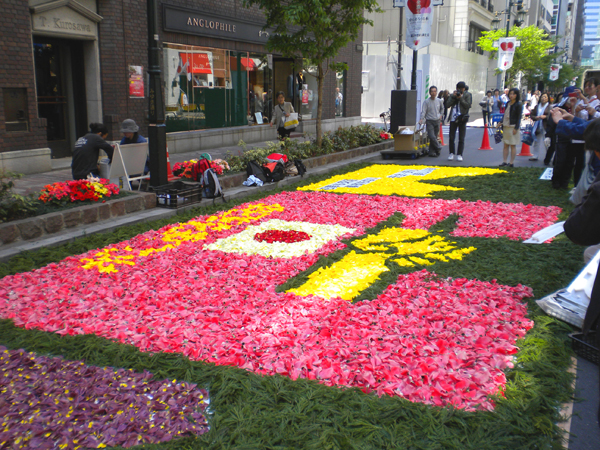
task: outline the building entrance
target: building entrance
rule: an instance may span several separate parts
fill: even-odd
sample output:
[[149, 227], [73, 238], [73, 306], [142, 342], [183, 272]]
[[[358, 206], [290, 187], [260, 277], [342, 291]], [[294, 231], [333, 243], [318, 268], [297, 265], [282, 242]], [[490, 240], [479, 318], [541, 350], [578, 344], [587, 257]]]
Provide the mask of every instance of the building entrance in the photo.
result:
[[52, 158], [62, 158], [71, 156], [73, 146], [77, 137], [85, 135], [88, 129], [83, 50], [83, 43], [77, 40], [34, 37], [34, 55], [38, 111], [39, 117], [47, 119], [47, 138]]

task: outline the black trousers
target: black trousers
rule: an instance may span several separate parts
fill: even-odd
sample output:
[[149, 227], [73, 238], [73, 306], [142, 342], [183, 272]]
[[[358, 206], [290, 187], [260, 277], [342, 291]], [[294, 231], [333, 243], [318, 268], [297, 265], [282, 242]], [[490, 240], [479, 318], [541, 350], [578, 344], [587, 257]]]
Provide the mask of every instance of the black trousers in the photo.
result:
[[456, 131], [458, 128], [459, 135], [459, 139], [457, 152], [458, 156], [463, 154], [467, 123], [457, 124], [455, 120], [450, 122], [449, 137], [449, 153], [454, 155], [455, 151], [455, 139]]
[[[572, 144], [569, 139], [559, 136], [557, 137], [552, 184], [554, 188], [567, 189], [573, 173], [575, 185], [579, 180], [585, 163], [584, 144]], [[575, 169], [576, 163], [578, 167]]]
[[283, 127], [279, 127], [277, 130], [279, 140], [282, 140], [286, 138], [289, 138], [290, 135], [292, 130], [288, 129], [286, 129]]

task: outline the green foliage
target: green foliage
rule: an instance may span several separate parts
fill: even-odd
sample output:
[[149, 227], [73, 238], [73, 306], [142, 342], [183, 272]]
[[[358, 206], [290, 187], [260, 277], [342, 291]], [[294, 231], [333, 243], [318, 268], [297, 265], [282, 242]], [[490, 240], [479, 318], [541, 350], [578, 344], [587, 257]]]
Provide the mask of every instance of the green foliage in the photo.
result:
[[22, 177], [22, 174], [6, 171], [0, 171], [0, 222], [5, 222], [22, 218], [34, 214], [36, 207], [41, 203], [30, 196], [22, 196], [11, 191], [14, 186], [14, 180]]
[[[553, 48], [555, 44], [553, 40], [542, 30], [532, 25], [527, 27], [519, 27], [513, 26], [509, 32], [509, 37], [516, 37], [520, 42], [520, 46], [516, 48], [512, 67], [508, 70], [509, 84], [513, 83], [518, 73], [522, 72], [525, 78], [529, 80], [536, 80], [542, 78], [544, 68], [548, 68], [554, 56], [547, 53], [549, 49]], [[498, 49], [493, 47], [493, 43], [501, 38], [506, 37], [506, 30], [482, 31], [482, 37], [476, 42], [482, 50], [490, 52], [490, 59], [494, 59]]]
[[283, 142], [269, 142], [266, 147], [256, 148], [248, 150], [245, 142], [241, 141], [237, 144], [244, 150], [237, 155], [230, 154], [225, 155], [231, 172], [245, 171], [247, 163], [251, 161], [265, 162], [268, 155], [272, 153], [281, 153], [287, 155], [289, 160], [309, 158], [374, 144], [382, 141], [379, 130], [370, 125], [361, 125], [345, 128], [340, 128], [334, 133], [324, 133], [321, 146], [319, 146], [314, 138], [309, 141], [301, 142], [295, 140], [287, 139]]
[[348, 67], [345, 63], [335, 62], [334, 59], [342, 48], [358, 37], [363, 25], [372, 25], [372, 21], [364, 17], [365, 13], [380, 12], [376, 0], [319, 0], [297, 1], [265, 0], [243, 0], [244, 7], [257, 6], [265, 12], [267, 25], [264, 27], [270, 31], [267, 46], [269, 51], [280, 53], [285, 57], [306, 59], [309, 65], [315, 66], [318, 85], [317, 132], [317, 145], [321, 145], [322, 134], [321, 129], [323, 82], [329, 70], [339, 71]]

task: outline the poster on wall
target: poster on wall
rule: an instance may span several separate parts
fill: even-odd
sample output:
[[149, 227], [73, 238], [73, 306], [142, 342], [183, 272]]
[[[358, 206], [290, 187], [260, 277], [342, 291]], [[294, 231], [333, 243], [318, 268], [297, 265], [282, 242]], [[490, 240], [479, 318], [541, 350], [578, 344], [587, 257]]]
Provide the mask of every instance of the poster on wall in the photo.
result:
[[[393, 0], [393, 7], [406, 7], [407, 5], [407, 0]], [[443, 6], [444, 3], [443, 0], [431, 0], [431, 5], [434, 6]]]
[[303, 85], [305, 86], [305, 88], [302, 91], [302, 104], [304, 105], [308, 105], [309, 101], [309, 92], [307, 88], [306, 88], [307, 85]]
[[410, 48], [415, 51], [430, 45], [431, 41], [431, 26], [433, 13], [433, 9], [431, 4], [431, 0], [408, 0], [406, 3], [406, 10], [407, 30], [406, 45]]
[[143, 66], [139, 66], [129, 65], [129, 93], [130, 97], [139, 98], [144, 98], [144, 89], [143, 70]]
[[559, 76], [559, 73], [560, 69], [562, 66], [558, 64], [553, 64], [550, 67], [549, 81], [554, 81], [558, 80]]

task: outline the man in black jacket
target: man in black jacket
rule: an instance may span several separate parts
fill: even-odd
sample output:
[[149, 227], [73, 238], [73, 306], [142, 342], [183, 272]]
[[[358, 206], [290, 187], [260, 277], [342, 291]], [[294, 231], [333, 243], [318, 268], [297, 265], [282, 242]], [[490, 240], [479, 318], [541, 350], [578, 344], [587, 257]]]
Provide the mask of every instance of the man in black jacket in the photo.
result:
[[99, 171], [97, 166], [100, 149], [104, 150], [112, 163], [114, 148], [104, 140], [108, 137], [108, 131], [105, 125], [100, 123], [92, 123], [90, 126], [90, 132], [77, 140], [73, 153], [72, 164], [71, 165], [73, 180], [86, 179], [88, 175], [99, 177]]
[[[564, 225], [566, 235], [575, 243], [583, 245], [594, 245], [600, 243], [600, 173], [595, 179], [583, 200], [570, 215]], [[596, 330], [597, 347], [600, 347], [600, 329], [599, 325], [600, 313], [600, 270], [595, 279], [590, 301], [583, 324], [583, 331], [586, 335], [590, 330]], [[600, 119], [595, 119], [589, 123], [583, 134], [586, 149], [593, 151], [600, 158]], [[600, 408], [599, 406], [598, 419], [600, 425]]]
[[469, 113], [472, 103], [472, 95], [468, 92], [467, 87], [464, 81], [460, 81], [456, 86], [456, 91], [446, 100], [445, 108], [451, 108], [450, 116], [449, 145], [450, 154], [447, 160], [453, 160], [455, 152], [455, 139], [457, 128], [459, 132], [459, 139], [457, 153], [458, 153], [457, 160], [462, 162], [463, 158], [464, 143], [466, 132], [467, 123], [469, 118]]

